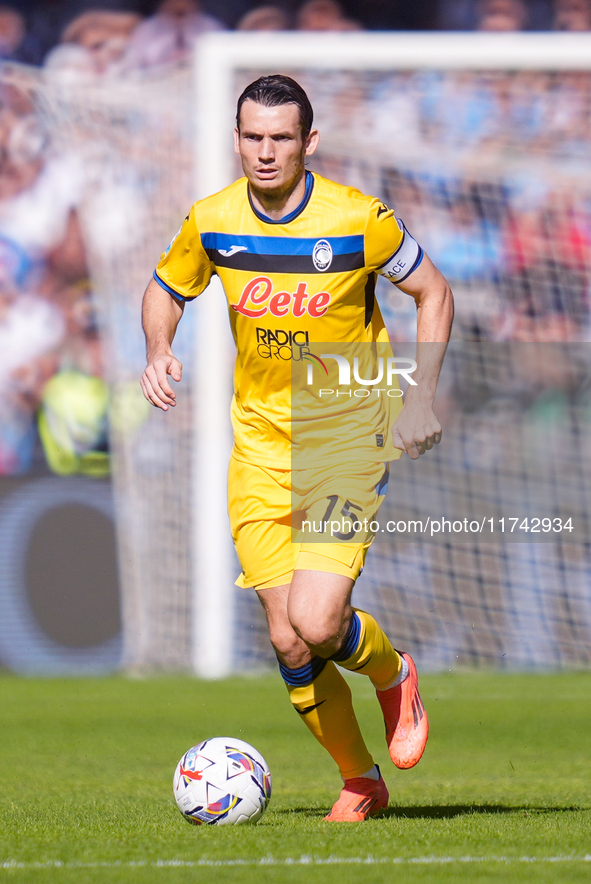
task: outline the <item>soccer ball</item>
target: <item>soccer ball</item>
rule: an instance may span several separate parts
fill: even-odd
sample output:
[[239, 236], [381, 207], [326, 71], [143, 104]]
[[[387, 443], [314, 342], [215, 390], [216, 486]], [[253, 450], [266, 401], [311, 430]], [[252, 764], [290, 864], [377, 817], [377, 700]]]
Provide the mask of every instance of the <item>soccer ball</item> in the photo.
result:
[[173, 791], [178, 808], [188, 822], [197, 825], [205, 824], [216, 825], [255, 823], [262, 815], [271, 797], [271, 775], [267, 764], [261, 754], [246, 742], [235, 738], [216, 737], [207, 740], [189, 749], [178, 763], [173, 780]]

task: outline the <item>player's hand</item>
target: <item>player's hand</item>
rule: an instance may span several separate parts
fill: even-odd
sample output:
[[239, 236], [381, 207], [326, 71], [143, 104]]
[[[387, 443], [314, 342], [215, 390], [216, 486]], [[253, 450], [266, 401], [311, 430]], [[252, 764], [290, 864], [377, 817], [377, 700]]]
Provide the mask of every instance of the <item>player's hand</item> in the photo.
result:
[[182, 364], [171, 354], [166, 354], [154, 358], [148, 362], [140, 381], [145, 398], [153, 405], [165, 411], [176, 404], [176, 394], [169, 381], [169, 377], [179, 383], [182, 377]]
[[412, 459], [417, 459], [427, 451], [440, 442], [442, 435], [442, 428], [430, 405], [426, 405], [415, 399], [410, 402], [408, 398], [392, 428], [393, 446], [407, 453]]

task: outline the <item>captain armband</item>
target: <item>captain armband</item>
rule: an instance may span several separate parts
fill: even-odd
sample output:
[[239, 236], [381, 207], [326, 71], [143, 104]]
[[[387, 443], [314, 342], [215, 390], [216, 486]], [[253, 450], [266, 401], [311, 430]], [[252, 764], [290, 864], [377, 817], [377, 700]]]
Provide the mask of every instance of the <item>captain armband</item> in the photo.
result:
[[401, 283], [418, 267], [422, 260], [424, 253], [421, 247], [406, 229], [403, 223], [400, 219], [396, 219], [399, 227], [403, 233], [403, 238], [396, 251], [381, 267], [377, 268], [377, 273], [385, 277], [395, 284]]

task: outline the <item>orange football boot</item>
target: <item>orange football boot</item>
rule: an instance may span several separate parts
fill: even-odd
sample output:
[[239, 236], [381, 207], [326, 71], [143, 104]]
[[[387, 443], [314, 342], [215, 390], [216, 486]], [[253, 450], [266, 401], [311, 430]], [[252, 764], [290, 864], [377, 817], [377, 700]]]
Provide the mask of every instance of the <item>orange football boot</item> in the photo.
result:
[[328, 815], [324, 819], [328, 821], [341, 822], [350, 822], [363, 821], [385, 809], [388, 805], [389, 794], [385, 783], [380, 774], [380, 779], [376, 780], [365, 777], [358, 777], [345, 780], [344, 785], [339, 798]]
[[400, 653], [408, 664], [409, 672], [407, 678], [399, 685], [382, 691], [378, 690], [376, 692], [383, 714], [386, 727], [386, 738], [392, 762], [400, 769], [409, 769], [416, 765], [422, 756], [427, 741], [429, 728], [427, 715], [418, 691], [418, 676], [414, 662], [408, 653]]

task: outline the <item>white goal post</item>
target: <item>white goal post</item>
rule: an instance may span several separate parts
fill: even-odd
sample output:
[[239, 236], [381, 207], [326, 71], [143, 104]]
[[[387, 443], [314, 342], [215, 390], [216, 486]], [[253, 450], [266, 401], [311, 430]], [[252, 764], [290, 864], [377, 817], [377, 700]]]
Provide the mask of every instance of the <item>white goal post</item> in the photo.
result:
[[[316, 34], [279, 33], [267, 34], [216, 33], [204, 36], [196, 47], [194, 66], [195, 155], [195, 187], [197, 199], [218, 191], [232, 181], [236, 174], [232, 135], [237, 95], [234, 74], [238, 70], [262, 73], [313, 71], [321, 78], [328, 71], [398, 71], [443, 70], [490, 71], [494, 70], [589, 71], [591, 67], [591, 34], [387, 33]], [[201, 311], [196, 346], [198, 358], [195, 391], [195, 429], [194, 512], [200, 515], [195, 521], [193, 542], [194, 600], [192, 607], [193, 670], [202, 677], [216, 678], [229, 674], [232, 668], [233, 569], [224, 493], [230, 440], [227, 414], [232, 368], [229, 340], [225, 302], [217, 290], [207, 294], [194, 309]], [[317, 120], [322, 135], [322, 117]]]

